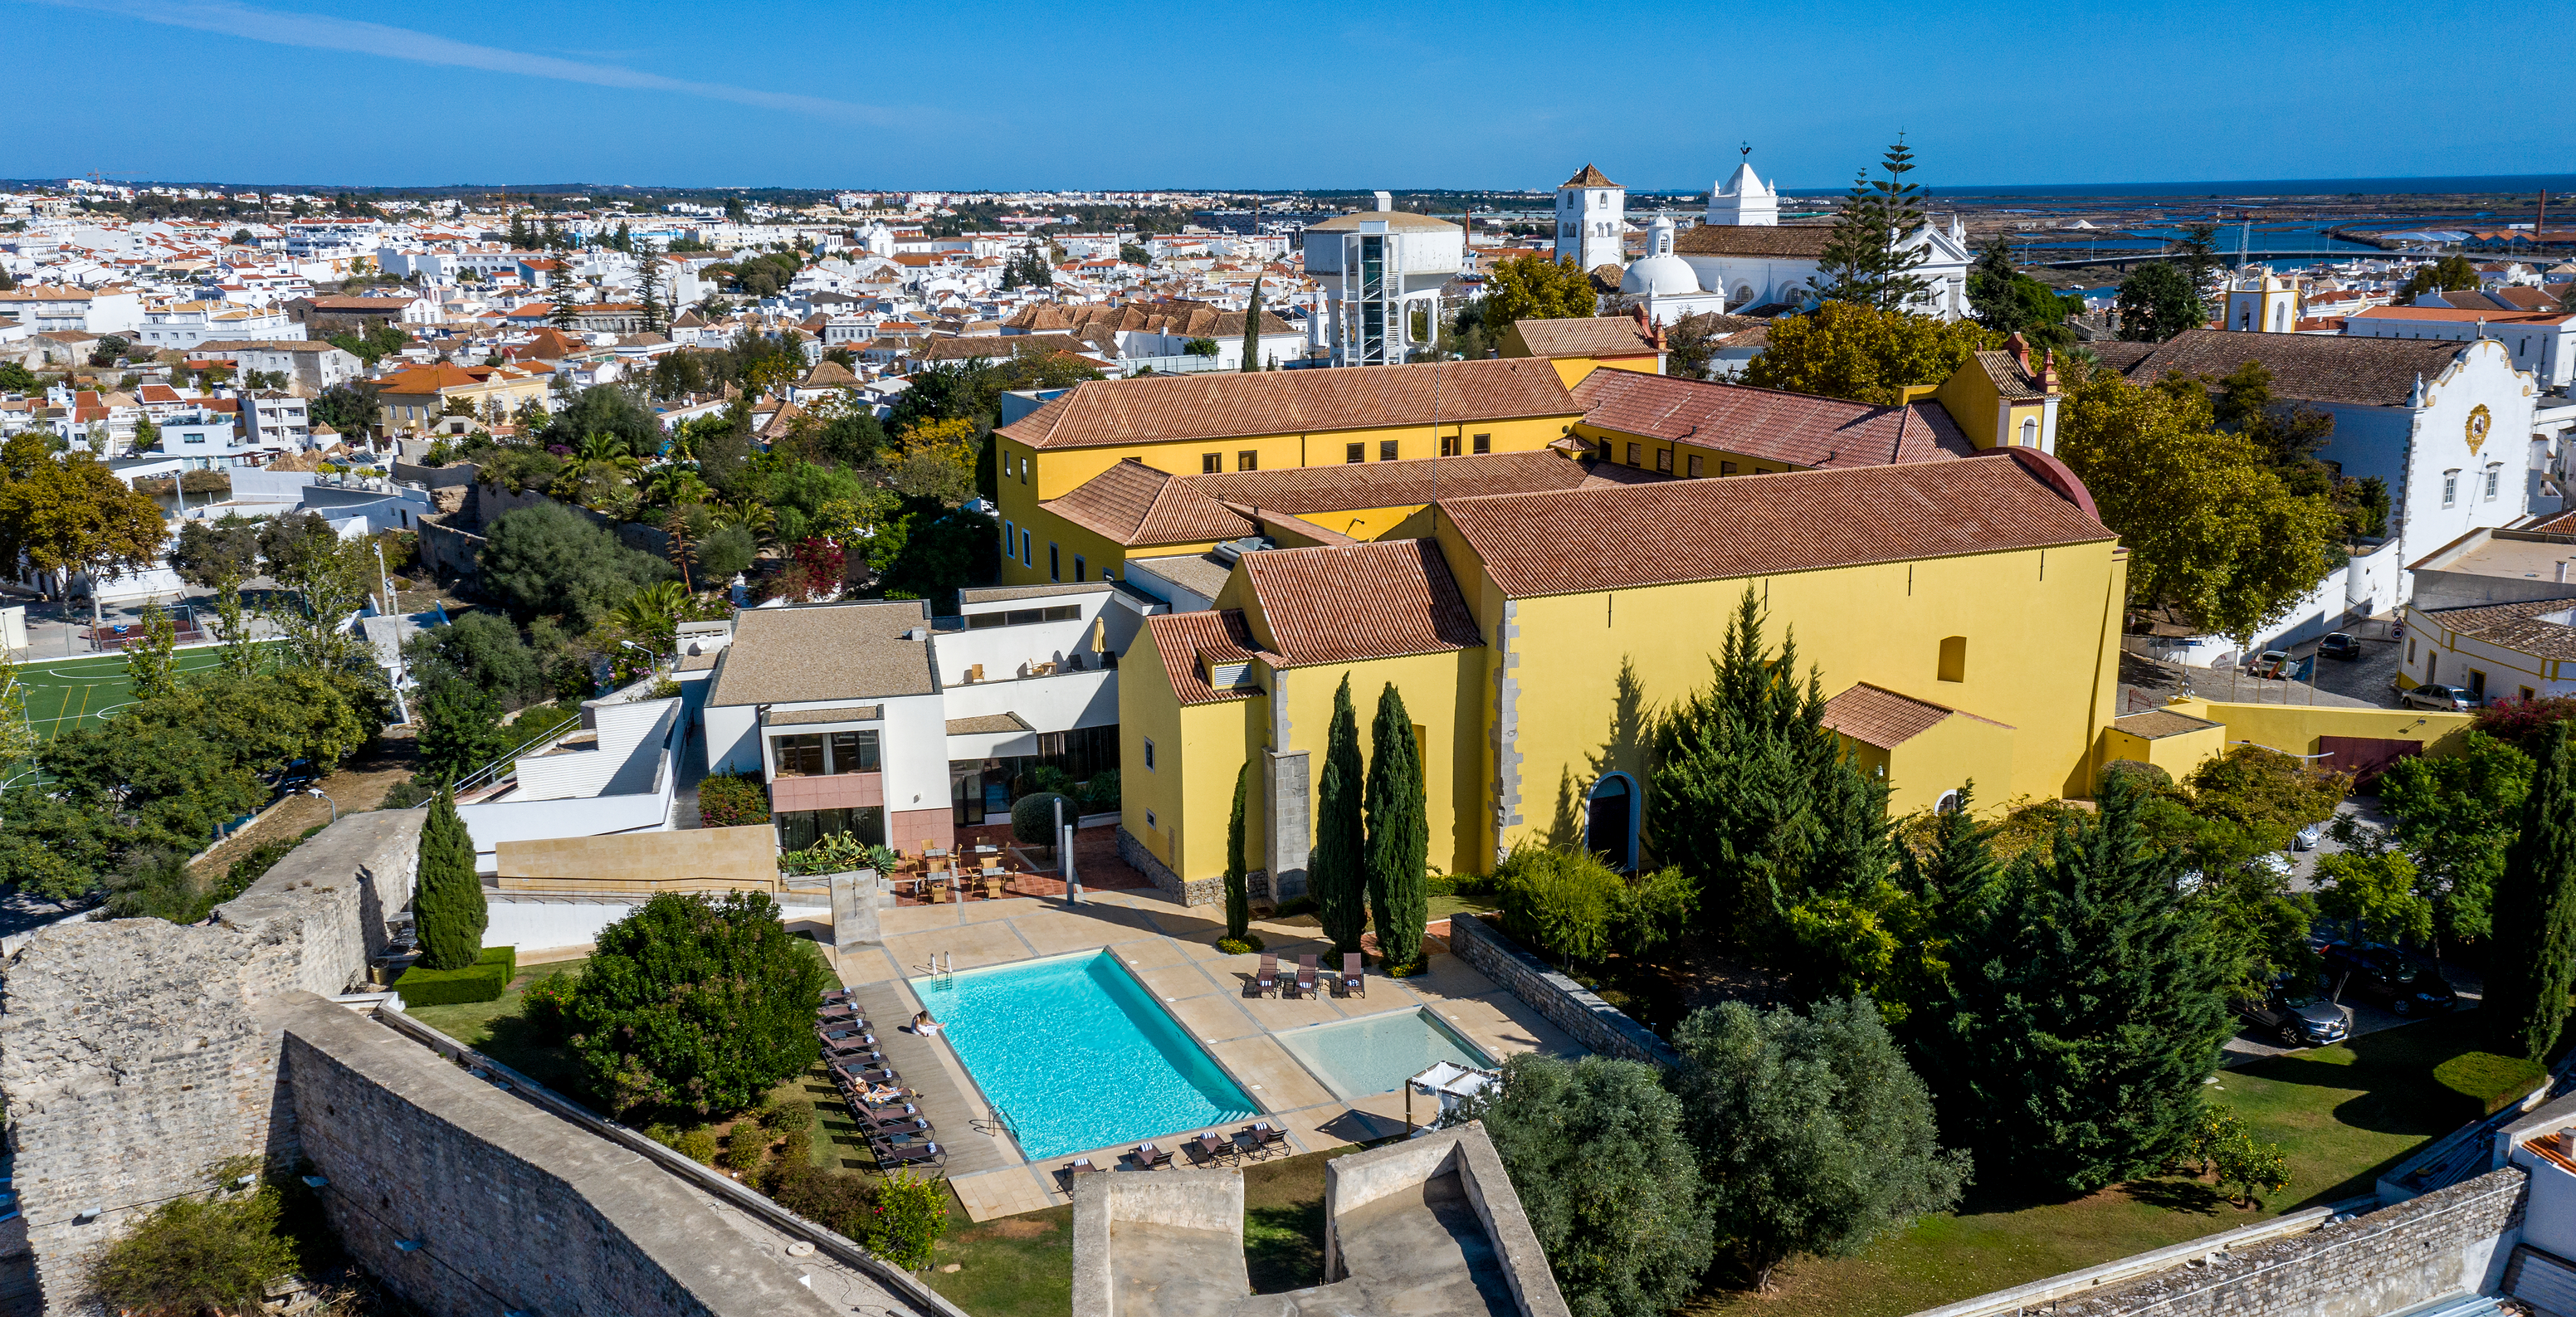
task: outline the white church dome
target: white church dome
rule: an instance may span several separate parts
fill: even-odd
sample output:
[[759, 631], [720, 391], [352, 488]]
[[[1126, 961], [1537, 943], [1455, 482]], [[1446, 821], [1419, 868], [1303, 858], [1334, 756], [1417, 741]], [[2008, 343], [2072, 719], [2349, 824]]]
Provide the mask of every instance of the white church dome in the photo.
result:
[[1626, 295], [1674, 296], [1702, 292], [1696, 273], [1684, 259], [1671, 255], [1660, 255], [1643, 258], [1628, 266], [1622, 277], [1620, 291]]

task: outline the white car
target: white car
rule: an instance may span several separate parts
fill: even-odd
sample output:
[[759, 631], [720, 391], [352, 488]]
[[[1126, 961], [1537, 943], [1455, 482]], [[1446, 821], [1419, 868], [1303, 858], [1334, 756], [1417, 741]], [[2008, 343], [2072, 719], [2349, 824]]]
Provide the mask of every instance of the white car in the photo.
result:
[[2319, 825], [2313, 823], [2300, 828], [2293, 838], [2293, 849], [2300, 851], [2313, 850], [2322, 839], [2322, 831]]

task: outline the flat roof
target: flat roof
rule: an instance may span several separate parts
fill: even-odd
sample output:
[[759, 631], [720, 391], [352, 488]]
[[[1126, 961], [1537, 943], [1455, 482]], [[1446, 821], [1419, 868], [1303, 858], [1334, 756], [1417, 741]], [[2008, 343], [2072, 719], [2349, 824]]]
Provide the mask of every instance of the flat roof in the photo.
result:
[[1017, 587], [993, 587], [960, 589], [960, 608], [971, 605], [1031, 599], [1062, 595], [1078, 595], [1107, 592], [1112, 587], [1102, 582], [1084, 583], [1057, 583]]
[[2576, 536], [2492, 529], [2484, 533], [2473, 532], [2421, 559], [2409, 568], [2414, 571], [2451, 571], [2487, 576], [2557, 581], [2557, 564], [2576, 560]]
[[734, 642], [725, 650], [708, 706], [806, 703], [936, 693], [928, 642], [903, 639], [908, 630], [930, 631], [928, 604], [917, 601], [887, 601], [744, 609], [738, 615]]

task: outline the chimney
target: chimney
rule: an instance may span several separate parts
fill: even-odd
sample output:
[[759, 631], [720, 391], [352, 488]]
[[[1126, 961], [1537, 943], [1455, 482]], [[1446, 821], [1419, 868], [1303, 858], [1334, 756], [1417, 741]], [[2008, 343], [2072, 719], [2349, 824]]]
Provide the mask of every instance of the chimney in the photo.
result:
[[1390, 212], [1395, 209], [1392, 203], [1391, 192], [1381, 190], [1374, 193], [1375, 203], [1375, 211], [1380, 212]]
[[2006, 340], [2005, 349], [2011, 354], [2023, 373], [2027, 375], [2031, 373], [2031, 361], [2028, 341], [2017, 331]]
[[2054, 351], [2050, 350], [2046, 353], [2040, 375], [2040, 381], [2043, 392], [2053, 395], [2060, 393], [2060, 383], [2055, 361]]
[[2567, 560], [2559, 560], [2554, 565], [2554, 582], [2562, 584], [2567, 582], [2569, 564]]

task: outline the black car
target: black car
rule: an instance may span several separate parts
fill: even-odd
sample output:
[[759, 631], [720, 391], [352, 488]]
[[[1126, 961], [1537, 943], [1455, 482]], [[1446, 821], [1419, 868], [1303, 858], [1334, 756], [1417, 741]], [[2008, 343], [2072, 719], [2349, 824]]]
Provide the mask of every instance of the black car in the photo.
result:
[[2293, 1047], [2323, 1045], [2338, 1042], [2349, 1035], [2351, 1026], [2350, 1013], [2321, 994], [2295, 986], [2277, 987], [2263, 1002], [2239, 1002], [2235, 1009], [2254, 1028], [2270, 1033], [2284, 1045]]
[[2321, 655], [2346, 660], [2358, 659], [2361, 651], [2360, 642], [2352, 635], [2345, 633], [2332, 633], [2325, 636], [2318, 642], [2317, 653]]
[[2319, 950], [2327, 968], [2327, 981], [2341, 994], [2381, 1004], [2400, 1016], [2450, 1011], [2459, 1003], [2455, 992], [2434, 966], [2384, 944], [2332, 942]]

